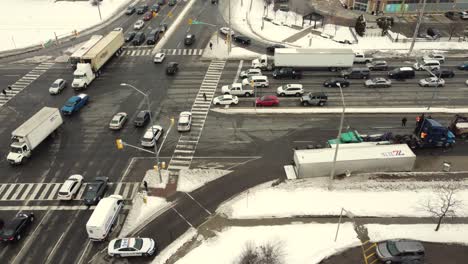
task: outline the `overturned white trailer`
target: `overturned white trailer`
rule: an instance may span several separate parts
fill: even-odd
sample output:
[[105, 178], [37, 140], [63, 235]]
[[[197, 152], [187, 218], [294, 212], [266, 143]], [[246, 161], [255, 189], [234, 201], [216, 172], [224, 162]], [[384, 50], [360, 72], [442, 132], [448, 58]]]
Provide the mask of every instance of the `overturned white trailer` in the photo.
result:
[[[364, 172], [378, 172], [401, 171], [411, 171], [416, 160], [416, 156], [406, 144], [373, 145], [369, 146], [368, 144], [360, 146], [357, 142], [356, 144], [350, 144], [340, 145], [337, 157], [335, 171], [335, 175], [342, 175], [347, 173]], [[294, 150], [294, 166], [297, 178], [318, 177], [329, 176], [333, 165], [333, 160], [335, 153], [335, 148], [323, 148], [321, 149], [314, 149]], [[352, 148], [345, 145], [354, 145]]]

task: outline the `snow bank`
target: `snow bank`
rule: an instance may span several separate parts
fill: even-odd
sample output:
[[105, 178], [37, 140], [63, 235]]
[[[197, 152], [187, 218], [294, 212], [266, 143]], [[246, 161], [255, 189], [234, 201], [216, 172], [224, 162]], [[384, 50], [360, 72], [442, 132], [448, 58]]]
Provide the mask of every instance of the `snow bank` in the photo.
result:
[[192, 169], [190, 170], [184, 169], [180, 171], [179, 176], [177, 190], [183, 192], [190, 192], [201, 187], [207, 183], [211, 181], [215, 180], [231, 172], [227, 170], [213, 169]]

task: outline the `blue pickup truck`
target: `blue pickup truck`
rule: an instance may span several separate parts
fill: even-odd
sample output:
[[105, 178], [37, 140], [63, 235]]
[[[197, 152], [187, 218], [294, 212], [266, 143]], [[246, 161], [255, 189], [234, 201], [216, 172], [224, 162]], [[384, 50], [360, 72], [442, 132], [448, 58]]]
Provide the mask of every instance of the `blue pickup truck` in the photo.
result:
[[64, 106], [61, 108], [61, 112], [65, 115], [70, 115], [80, 110], [83, 106], [87, 104], [89, 100], [89, 96], [86, 94], [79, 94], [68, 99]]

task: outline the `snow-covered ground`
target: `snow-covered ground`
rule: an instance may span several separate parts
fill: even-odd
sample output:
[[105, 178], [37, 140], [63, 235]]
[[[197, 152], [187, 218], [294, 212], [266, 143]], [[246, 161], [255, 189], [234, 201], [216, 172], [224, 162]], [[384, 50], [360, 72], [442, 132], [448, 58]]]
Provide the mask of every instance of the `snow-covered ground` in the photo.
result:
[[[327, 179], [323, 178], [310, 179], [293, 181], [288, 181], [275, 187], [271, 187], [271, 183], [266, 183], [251, 189], [223, 204], [217, 211], [229, 217], [242, 219], [257, 218], [282, 217], [308, 215], [339, 215], [342, 207], [358, 216], [395, 217], [399, 216], [418, 217], [428, 217], [432, 216], [423, 208], [429, 199], [435, 203], [437, 195], [435, 189], [439, 183], [429, 182], [378, 182], [370, 180], [356, 183], [346, 182], [337, 183], [332, 191], [328, 190]], [[454, 196], [461, 201], [461, 206], [457, 210], [457, 216], [468, 216], [468, 182], [463, 182], [462, 188]]]
[[183, 192], [190, 192], [199, 188], [209, 182], [217, 179], [229, 173], [231, 171], [216, 169], [192, 169], [188, 170], [184, 169], [180, 171], [178, 182], [177, 190]]
[[180, 249], [183, 245], [191, 240], [197, 235], [197, 231], [196, 229], [192, 227], [187, 230], [184, 234], [179, 237], [156, 256], [152, 262], [152, 264], [165, 264], [170, 257]]
[[[79, 32], [90, 27], [101, 23], [97, 6], [92, 5], [87, 1], [61, 1], [55, 2], [55, 0], [0, 0], [0, 9], [3, 13], [0, 17], [0, 51], [25, 47], [38, 44], [43, 44], [50, 40], [55, 40], [55, 36], [62, 37], [69, 35], [75, 30]], [[131, 2], [133, 0], [105, 0], [101, 2], [100, 10], [103, 21], [112, 16], [118, 8]]]

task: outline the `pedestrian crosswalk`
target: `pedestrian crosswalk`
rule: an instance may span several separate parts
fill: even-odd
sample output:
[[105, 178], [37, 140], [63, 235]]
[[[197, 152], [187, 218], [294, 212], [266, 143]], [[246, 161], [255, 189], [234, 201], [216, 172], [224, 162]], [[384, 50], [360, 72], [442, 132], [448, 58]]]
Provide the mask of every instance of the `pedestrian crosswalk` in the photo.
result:
[[54, 65], [54, 62], [43, 62], [37, 66], [32, 70], [20, 79], [10, 86], [11, 89], [5, 87], [3, 91], [0, 95], [0, 107], [4, 105], [16, 95], [24, 89], [35, 80], [38, 78]]
[[[203, 54], [203, 49], [163, 49], [157, 52], [162, 52], [166, 54], [166, 56], [199, 56]], [[124, 51], [121, 56], [134, 56], [132, 57], [141, 56], [152, 56], [152, 48], [134, 48], [127, 47]]]
[[176, 176], [181, 169], [188, 169], [191, 163], [198, 143], [203, 129], [206, 118], [210, 108], [212, 99], [224, 69], [226, 61], [212, 61], [209, 66], [196, 97], [191, 109], [192, 117], [192, 127], [190, 132], [184, 133], [180, 136], [172, 157], [169, 163], [168, 169], [171, 176]]
[[[62, 183], [8, 183], [0, 185], [0, 201], [44, 201], [57, 200], [57, 195]], [[118, 183], [108, 183], [108, 188], [105, 195], [116, 194], [122, 195], [123, 198], [127, 200], [132, 200], [138, 189], [141, 183], [137, 182], [122, 182]], [[83, 194], [86, 187], [87, 183], [83, 183], [74, 200], [81, 200]]]

